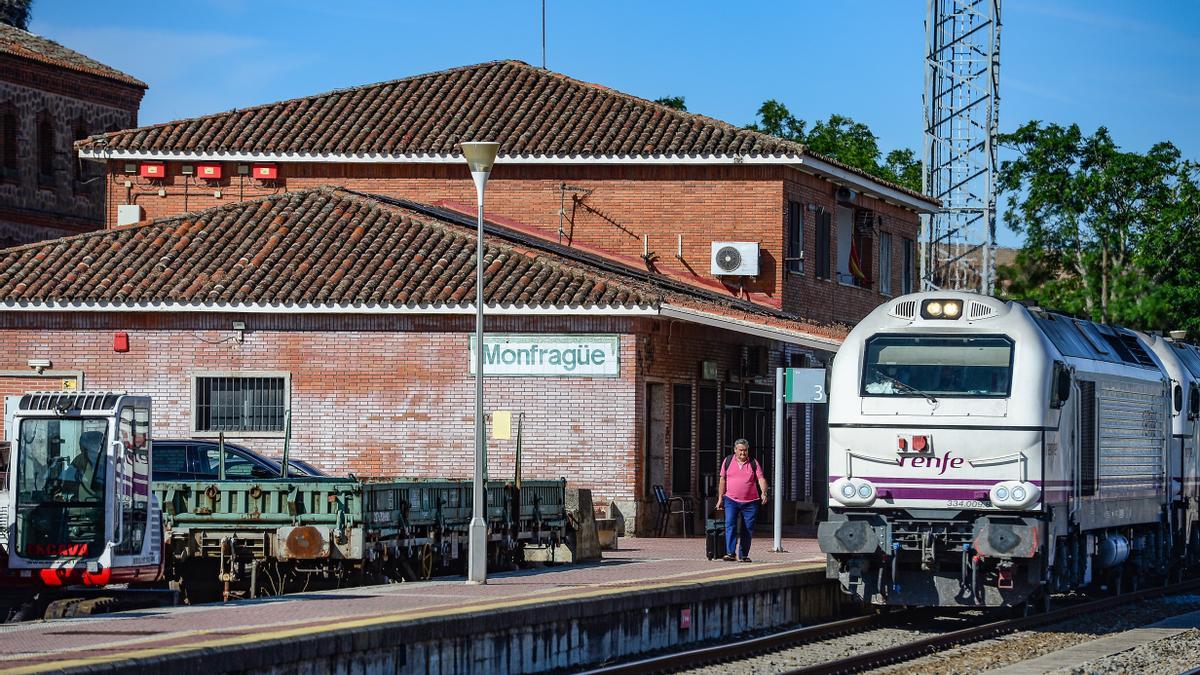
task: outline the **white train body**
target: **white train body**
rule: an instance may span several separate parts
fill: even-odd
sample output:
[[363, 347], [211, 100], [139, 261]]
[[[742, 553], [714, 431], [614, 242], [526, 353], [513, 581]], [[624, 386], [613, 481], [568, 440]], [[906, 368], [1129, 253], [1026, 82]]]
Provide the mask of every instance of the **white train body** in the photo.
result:
[[[989, 297], [957, 292], [931, 292], [902, 296], [876, 309], [852, 331], [833, 360], [829, 401], [829, 520], [820, 526], [819, 540], [828, 557], [828, 575], [868, 603], [896, 605], [995, 606], [1020, 603], [1046, 588], [1060, 590], [1165, 572], [1187, 541], [1171, 479], [1195, 486], [1195, 447], [1172, 466], [1171, 441], [1179, 434], [1195, 434], [1194, 414], [1172, 407], [1172, 384], [1185, 376], [1170, 375], [1159, 356], [1131, 331], [1036, 311]], [[1197, 379], [1191, 370], [1183, 390]]]

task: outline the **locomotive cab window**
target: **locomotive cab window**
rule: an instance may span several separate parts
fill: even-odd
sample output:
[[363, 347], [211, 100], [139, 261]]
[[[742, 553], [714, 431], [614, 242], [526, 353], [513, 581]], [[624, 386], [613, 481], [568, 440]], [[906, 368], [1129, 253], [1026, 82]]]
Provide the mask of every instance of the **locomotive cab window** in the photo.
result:
[[1013, 342], [1008, 338], [1001, 336], [968, 337], [946, 336], [879, 335], [868, 339], [861, 386], [863, 396], [928, 397], [933, 396], [968, 397], [1008, 397], [1011, 391]]

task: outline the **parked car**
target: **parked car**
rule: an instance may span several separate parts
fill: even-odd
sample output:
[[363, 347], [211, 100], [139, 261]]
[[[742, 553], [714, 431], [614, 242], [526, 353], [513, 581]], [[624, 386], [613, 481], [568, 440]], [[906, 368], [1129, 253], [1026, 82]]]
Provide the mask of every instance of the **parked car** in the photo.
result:
[[[288, 462], [289, 466], [289, 474], [293, 475], [312, 476], [316, 477], [329, 476], [329, 474], [306, 461], [294, 458], [289, 458]], [[270, 458], [277, 466], [283, 462], [281, 457]]]
[[[219, 472], [219, 445], [216, 441], [200, 439], [154, 439], [153, 444], [153, 456], [152, 479], [156, 481], [190, 481], [217, 480]], [[237, 444], [225, 442], [225, 468], [226, 478], [231, 480], [279, 478], [280, 474], [280, 463]], [[301, 461], [289, 459], [290, 474], [300, 476], [307, 475], [320, 476], [325, 474]]]

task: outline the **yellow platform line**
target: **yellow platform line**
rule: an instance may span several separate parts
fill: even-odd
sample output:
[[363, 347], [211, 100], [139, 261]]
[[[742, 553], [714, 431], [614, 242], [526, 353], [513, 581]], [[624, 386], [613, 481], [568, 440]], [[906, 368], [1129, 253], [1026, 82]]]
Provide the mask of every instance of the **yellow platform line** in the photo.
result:
[[[164, 647], [152, 647], [75, 659], [49, 661], [41, 663], [2, 669], [0, 672], [17, 674], [42, 672], [178, 654], [198, 650], [246, 645], [259, 642], [300, 637], [342, 630], [368, 627], [403, 621], [408, 621], [517, 607], [539, 603], [541, 599], [523, 597], [448, 608], [411, 610], [397, 613], [336, 621], [330, 624], [311, 625]], [[794, 566], [784, 565], [768, 572], [754, 569], [702, 577], [688, 582], [665, 582], [635, 583], [628, 586], [599, 588], [564, 593], [556, 598], [555, 602], [592, 598], [631, 592], [642, 592], [714, 582], [730, 581], [769, 574], [795, 572], [813, 568], [814, 563], [801, 563]], [[229, 630], [225, 628], [173, 634], [154, 638], [164, 640]], [[48, 655], [29, 655], [25, 658], [40, 658]]]

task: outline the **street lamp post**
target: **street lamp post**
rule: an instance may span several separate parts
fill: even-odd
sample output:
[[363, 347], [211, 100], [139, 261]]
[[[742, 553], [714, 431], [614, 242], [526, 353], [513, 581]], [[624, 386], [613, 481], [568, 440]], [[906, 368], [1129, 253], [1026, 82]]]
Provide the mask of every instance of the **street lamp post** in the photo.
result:
[[486, 465], [486, 445], [483, 392], [484, 372], [484, 330], [483, 326], [484, 306], [484, 197], [486, 184], [500, 145], [494, 142], [463, 142], [461, 146], [475, 184], [477, 193], [476, 307], [475, 442], [475, 455], [473, 479], [473, 496], [472, 517], [469, 527], [468, 583], [485, 584], [487, 576], [487, 524], [485, 518], [485, 494], [484, 473]]

